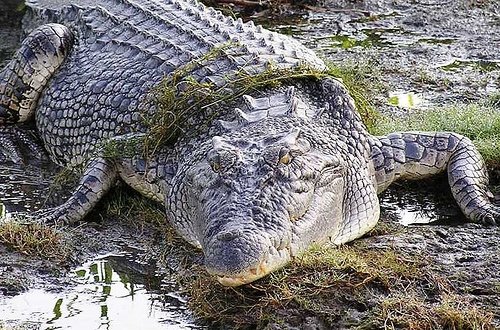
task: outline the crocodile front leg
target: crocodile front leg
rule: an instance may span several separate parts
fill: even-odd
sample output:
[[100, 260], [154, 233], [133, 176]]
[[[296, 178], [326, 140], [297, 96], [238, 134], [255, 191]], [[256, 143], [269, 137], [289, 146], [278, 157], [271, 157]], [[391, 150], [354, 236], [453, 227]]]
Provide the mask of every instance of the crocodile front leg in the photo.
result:
[[89, 163], [77, 187], [73, 193], [65, 203], [57, 207], [39, 211], [33, 216], [44, 223], [67, 224], [71, 224], [82, 220], [96, 205], [99, 201], [110, 189], [116, 183], [118, 176], [118, 172], [114, 160], [102, 158], [97, 158]]
[[32, 32], [23, 42], [20, 48], [12, 59], [0, 73], [0, 124], [21, 122], [30, 120], [33, 117], [39, 96], [47, 84], [49, 79], [64, 61], [73, 43], [73, 36], [69, 29], [62, 25], [58, 24], [47, 24], [39, 27]]
[[469, 139], [456, 133], [440, 132], [405, 132], [391, 134], [385, 137], [379, 137], [372, 149], [372, 159], [376, 172], [376, 178], [379, 192], [383, 191], [394, 181], [399, 178], [415, 180], [433, 175], [444, 171], [448, 172], [448, 180], [454, 197], [465, 216], [472, 221], [490, 224], [500, 224], [500, 208], [492, 203], [494, 197], [488, 187], [488, 174], [482, 157]]

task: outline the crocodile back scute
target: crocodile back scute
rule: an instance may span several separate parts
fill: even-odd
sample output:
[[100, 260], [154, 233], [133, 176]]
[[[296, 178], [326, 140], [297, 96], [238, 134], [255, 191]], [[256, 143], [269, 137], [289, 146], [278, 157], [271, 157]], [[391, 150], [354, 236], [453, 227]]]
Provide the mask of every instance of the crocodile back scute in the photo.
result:
[[156, 85], [177, 69], [219, 47], [230, 44], [216, 58], [191, 73], [194, 78], [199, 81], [218, 83], [239, 72], [257, 74], [264, 71], [270, 63], [279, 68], [287, 68], [303, 64], [322, 70], [326, 66], [313, 52], [289, 37], [229, 17], [194, 0], [119, 0], [85, 1], [29, 0], [28, 5], [30, 18], [40, 23], [56, 22], [70, 27], [77, 36], [77, 41], [66, 62], [52, 79], [42, 95], [36, 117], [38, 128], [50, 152], [58, 163], [82, 163], [81, 155], [92, 149], [103, 140], [121, 134], [146, 130], [141, 125], [140, 108], [155, 112], [155, 107], [147, 96]]

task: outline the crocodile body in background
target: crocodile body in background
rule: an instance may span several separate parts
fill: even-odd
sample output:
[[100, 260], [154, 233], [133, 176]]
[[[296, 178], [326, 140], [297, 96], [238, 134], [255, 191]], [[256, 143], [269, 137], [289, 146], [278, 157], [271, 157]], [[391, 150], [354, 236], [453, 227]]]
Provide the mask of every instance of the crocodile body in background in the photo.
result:
[[288, 79], [278, 86], [267, 86], [225, 103], [205, 106], [189, 119], [175, 143], [163, 144], [146, 157], [139, 149], [135, 155], [124, 154], [107, 157], [101, 148], [105, 143], [142, 139], [149, 129], [144, 120], [159, 110], [151, 91], [165, 78], [214, 50], [220, 49], [217, 56], [193, 67], [188, 76], [196, 81], [221, 87], [242, 74], [259, 76], [272, 66], [279, 70], [305, 66], [321, 71], [326, 70], [325, 64], [309, 50], [290, 38], [228, 17], [195, 1], [171, 0], [114, 0], [93, 1], [31, 0], [24, 25], [33, 29], [14, 58], [0, 73], [0, 122], [4, 127], [33, 119], [46, 148], [54, 161], [62, 165], [85, 167], [80, 183], [71, 197], [61, 206], [42, 212], [46, 222], [71, 223], [81, 220], [120, 178], [143, 194], [165, 205], [167, 218], [181, 236], [204, 251], [206, 268], [225, 285], [238, 285], [253, 281], [280, 267], [314, 243], [329, 241], [338, 245], [358, 238], [373, 228], [379, 219], [378, 193], [398, 178], [415, 179], [447, 171], [452, 192], [464, 214], [472, 221], [499, 224], [500, 209], [492, 203], [484, 163], [469, 139], [454, 133], [417, 132], [395, 133], [385, 137], [375, 137], [368, 134], [345, 87], [333, 77]]

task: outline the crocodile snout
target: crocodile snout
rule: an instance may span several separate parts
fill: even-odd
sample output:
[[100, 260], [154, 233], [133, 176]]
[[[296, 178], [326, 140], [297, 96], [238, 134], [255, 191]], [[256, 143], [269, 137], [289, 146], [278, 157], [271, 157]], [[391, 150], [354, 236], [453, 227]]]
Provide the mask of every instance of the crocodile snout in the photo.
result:
[[204, 250], [205, 254], [205, 266], [210, 274], [217, 276], [219, 282], [226, 286], [236, 286], [252, 282], [268, 274], [272, 271], [281, 267], [289, 261], [288, 253], [284, 254], [279, 252], [272, 244], [270, 240], [258, 234], [258, 230], [252, 231], [236, 229], [222, 231], [215, 235]]

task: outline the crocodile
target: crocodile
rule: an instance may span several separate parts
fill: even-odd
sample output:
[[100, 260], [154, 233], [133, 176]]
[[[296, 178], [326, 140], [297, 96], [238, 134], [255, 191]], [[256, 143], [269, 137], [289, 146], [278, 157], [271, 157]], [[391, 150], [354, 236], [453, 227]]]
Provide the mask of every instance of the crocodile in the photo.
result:
[[[354, 101], [341, 81], [326, 74], [295, 77], [249, 90], [241, 96], [227, 82], [268, 72], [308, 67], [320, 73], [328, 71], [324, 61], [296, 40], [241, 20], [235, 20], [194, 0], [102, 0], [96, 1], [28, 0], [25, 21], [27, 35], [18, 52], [0, 73], [0, 126], [7, 127], [33, 121], [51, 159], [58, 164], [72, 168], [83, 168], [79, 183], [70, 197], [60, 206], [44, 210], [40, 214], [46, 223], [69, 224], [81, 221], [119, 179], [147, 197], [164, 205], [167, 220], [180, 236], [203, 251], [206, 269], [224, 285], [235, 286], [252, 282], [283, 266], [314, 244], [344, 244], [368, 233], [378, 223], [380, 212], [378, 194], [397, 179], [418, 179], [446, 171], [454, 199], [468, 220], [486, 224], [500, 224], [500, 211], [488, 186], [488, 174], [482, 157], [468, 138], [452, 132], [398, 132], [383, 136], [370, 135], [356, 110]], [[226, 90], [234, 96], [228, 100], [200, 105], [189, 115], [176, 140], [158, 142], [153, 152], [146, 153], [139, 147], [109, 156], [103, 151], [108, 143], [144, 142], [151, 129], [144, 119], [161, 112], [156, 95], [157, 87], [189, 66], [189, 76], [175, 83], [175, 96], [180, 97], [189, 81]], [[215, 51], [216, 57], [205, 56]]]

